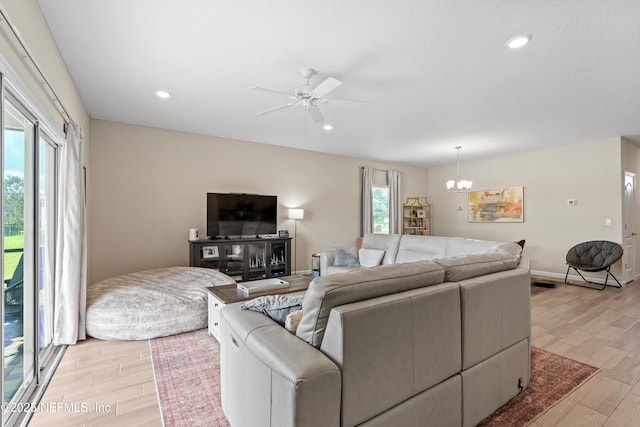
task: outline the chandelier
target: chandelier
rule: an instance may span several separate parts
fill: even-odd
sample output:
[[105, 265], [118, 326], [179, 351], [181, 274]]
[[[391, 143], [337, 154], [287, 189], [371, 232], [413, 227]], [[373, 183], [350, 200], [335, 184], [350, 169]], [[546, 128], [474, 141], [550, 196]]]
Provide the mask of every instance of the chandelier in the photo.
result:
[[456, 179], [447, 181], [446, 184], [447, 190], [450, 192], [454, 192], [458, 193], [470, 191], [472, 186], [472, 181], [465, 180], [461, 180], [459, 176], [460, 174], [460, 152], [461, 146], [456, 146], [457, 154], [457, 164]]

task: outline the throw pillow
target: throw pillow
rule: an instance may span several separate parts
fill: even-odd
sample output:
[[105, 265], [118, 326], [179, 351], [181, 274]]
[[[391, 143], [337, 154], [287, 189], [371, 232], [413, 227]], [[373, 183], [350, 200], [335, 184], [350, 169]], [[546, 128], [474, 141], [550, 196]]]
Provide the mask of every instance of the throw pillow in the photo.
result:
[[298, 310], [291, 313], [286, 317], [285, 323], [285, 327], [290, 333], [295, 334], [297, 330], [299, 324], [302, 318], [303, 313], [302, 310]]
[[291, 313], [302, 309], [302, 302], [304, 295], [269, 295], [255, 298], [242, 304], [240, 308], [256, 311], [266, 315], [284, 327], [286, 318]]
[[359, 266], [360, 264], [358, 260], [357, 248], [353, 247], [333, 246], [332, 250], [334, 255], [334, 266]]
[[364, 267], [374, 267], [380, 265], [386, 251], [379, 249], [360, 248], [358, 252], [360, 265]]

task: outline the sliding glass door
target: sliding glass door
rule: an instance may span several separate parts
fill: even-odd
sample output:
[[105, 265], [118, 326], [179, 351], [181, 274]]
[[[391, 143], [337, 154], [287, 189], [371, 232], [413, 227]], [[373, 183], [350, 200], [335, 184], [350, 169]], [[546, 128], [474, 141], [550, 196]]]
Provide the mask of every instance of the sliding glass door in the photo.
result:
[[35, 341], [35, 303], [34, 268], [35, 262], [34, 239], [34, 148], [37, 138], [35, 121], [29, 118], [15, 103], [5, 96], [3, 106], [3, 208], [4, 234], [3, 238], [4, 296], [4, 335], [3, 339], [4, 359], [4, 401], [7, 402], [26, 393], [34, 385]]
[[38, 226], [36, 259], [37, 285], [37, 314], [37, 337], [38, 361], [40, 366], [48, 361], [51, 354], [53, 337], [53, 320], [54, 286], [56, 202], [57, 153], [56, 145], [41, 133], [39, 139], [37, 161], [38, 168], [37, 183], [37, 205], [36, 217]]
[[[2, 267], [4, 276], [3, 293], [3, 345], [2, 386], [3, 402], [9, 404], [7, 408], [20, 408], [19, 403], [31, 402], [31, 395], [40, 381], [39, 374], [48, 371], [57, 349], [52, 345], [53, 327], [56, 206], [57, 183], [57, 146], [40, 125], [33, 114], [10, 93], [4, 92], [2, 99], [2, 174], [3, 178], [2, 197], [3, 226], [1, 239], [3, 252]], [[17, 413], [3, 413], [3, 425], [11, 425], [23, 414]]]

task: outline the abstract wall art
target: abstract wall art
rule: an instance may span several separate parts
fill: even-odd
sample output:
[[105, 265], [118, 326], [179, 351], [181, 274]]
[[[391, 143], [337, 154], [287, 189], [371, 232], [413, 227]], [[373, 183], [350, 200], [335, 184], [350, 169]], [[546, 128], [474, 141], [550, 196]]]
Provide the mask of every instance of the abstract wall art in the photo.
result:
[[524, 206], [523, 187], [511, 187], [488, 190], [472, 191], [468, 192], [469, 210], [469, 222], [524, 222]]

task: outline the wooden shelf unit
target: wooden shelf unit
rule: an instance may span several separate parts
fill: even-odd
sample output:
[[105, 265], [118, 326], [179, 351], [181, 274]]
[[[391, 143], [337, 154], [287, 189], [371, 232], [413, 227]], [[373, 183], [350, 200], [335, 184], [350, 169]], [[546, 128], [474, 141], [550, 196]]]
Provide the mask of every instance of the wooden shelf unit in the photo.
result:
[[426, 197], [408, 197], [406, 202], [403, 206], [403, 234], [418, 235], [430, 236], [432, 231], [431, 216], [431, 206], [428, 202]]

